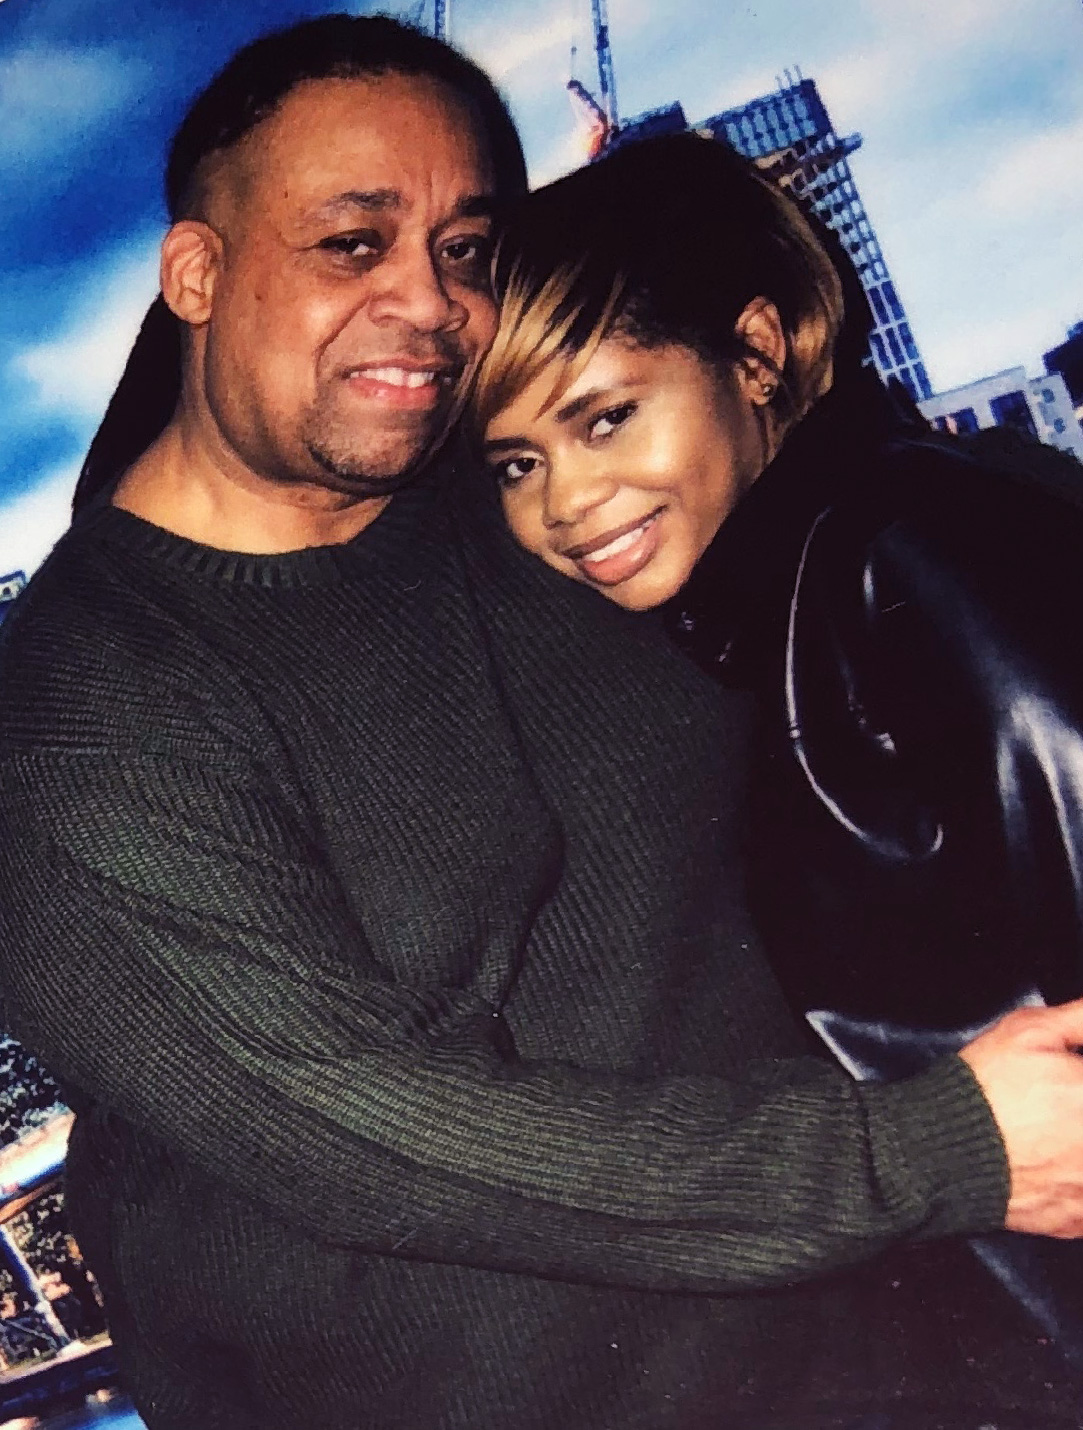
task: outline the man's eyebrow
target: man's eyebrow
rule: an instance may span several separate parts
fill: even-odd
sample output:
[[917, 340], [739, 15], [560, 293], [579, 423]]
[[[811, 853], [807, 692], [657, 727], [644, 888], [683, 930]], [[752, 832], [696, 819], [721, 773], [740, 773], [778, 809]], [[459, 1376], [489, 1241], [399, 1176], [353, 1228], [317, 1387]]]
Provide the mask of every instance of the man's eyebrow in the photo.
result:
[[491, 217], [493, 213], [495, 204], [494, 196], [485, 194], [475, 194], [460, 199], [454, 206], [449, 217], [451, 219], [475, 217]]
[[320, 206], [320, 213], [333, 214], [345, 209], [360, 208], [372, 211], [381, 211], [402, 207], [403, 197], [400, 191], [389, 188], [371, 190], [348, 190], [335, 195]]
[[[405, 200], [401, 192], [391, 187], [369, 190], [348, 190], [335, 195], [320, 206], [320, 214], [333, 215], [348, 209], [363, 209], [369, 211], [387, 211], [403, 208]], [[447, 221], [468, 217], [490, 217], [493, 211], [494, 201], [491, 195], [477, 194], [464, 197], [453, 206]]]

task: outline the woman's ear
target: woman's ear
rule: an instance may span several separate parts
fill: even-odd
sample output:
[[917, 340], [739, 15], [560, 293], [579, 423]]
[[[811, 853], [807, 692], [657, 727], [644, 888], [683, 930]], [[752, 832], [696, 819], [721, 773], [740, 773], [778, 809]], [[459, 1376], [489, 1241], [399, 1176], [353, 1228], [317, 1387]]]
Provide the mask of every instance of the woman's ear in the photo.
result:
[[747, 304], [737, 319], [735, 335], [746, 350], [746, 355], [737, 362], [738, 375], [747, 396], [757, 406], [764, 406], [771, 402], [779, 388], [779, 377], [785, 365], [787, 354], [786, 339], [778, 311], [774, 304], [764, 297], [757, 297]]
[[201, 326], [210, 319], [215, 281], [221, 260], [223, 247], [221, 238], [208, 224], [195, 220], [183, 220], [173, 225], [163, 241], [160, 270], [162, 294], [168, 306], [180, 320], [193, 326]]

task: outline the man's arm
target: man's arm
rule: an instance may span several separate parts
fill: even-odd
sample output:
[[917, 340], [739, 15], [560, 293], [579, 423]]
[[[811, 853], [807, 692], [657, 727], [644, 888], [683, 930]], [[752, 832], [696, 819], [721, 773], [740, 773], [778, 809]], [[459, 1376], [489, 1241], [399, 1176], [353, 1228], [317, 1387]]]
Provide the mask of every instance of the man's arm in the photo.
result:
[[987, 1230], [1002, 1222], [1007, 1189], [1003, 1153], [987, 1104], [963, 1063], [951, 1058], [908, 1084], [863, 1088], [814, 1059], [758, 1063], [738, 1083], [709, 1078], [623, 1079], [502, 1056], [492, 1011], [467, 990], [405, 988], [387, 978], [315, 850], [259, 781], [149, 760], [136, 765], [107, 754], [50, 752], [6, 759], [0, 767], [0, 887], [4, 986], [19, 1034], [60, 1077], [279, 1215], [331, 1241], [392, 1253], [644, 1287], [714, 1289], [769, 1285], [854, 1262], [900, 1236]]

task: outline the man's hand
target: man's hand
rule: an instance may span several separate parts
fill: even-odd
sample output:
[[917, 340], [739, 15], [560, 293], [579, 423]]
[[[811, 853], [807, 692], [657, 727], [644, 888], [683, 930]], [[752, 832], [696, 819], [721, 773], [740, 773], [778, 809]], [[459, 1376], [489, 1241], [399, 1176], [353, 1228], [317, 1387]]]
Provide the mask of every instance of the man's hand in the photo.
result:
[[1010, 1168], [1011, 1190], [1005, 1223], [1006, 1229], [1063, 1238], [1083, 1236], [1083, 1058], [1074, 1050], [1083, 1046], [1083, 1003], [1083, 998], [1057, 1007], [1020, 1009], [1012, 1012], [961, 1050], [960, 1055], [973, 1071], [990, 1104], [1005, 1143]]

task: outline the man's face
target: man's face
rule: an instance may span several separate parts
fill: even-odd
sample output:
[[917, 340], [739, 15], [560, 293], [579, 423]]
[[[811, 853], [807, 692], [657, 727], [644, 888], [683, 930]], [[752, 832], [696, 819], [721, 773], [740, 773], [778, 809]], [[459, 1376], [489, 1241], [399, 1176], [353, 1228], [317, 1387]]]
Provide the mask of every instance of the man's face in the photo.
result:
[[253, 474], [279, 482], [305, 483], [351, 496], [386, 491], [427, 452], [446, 427], [460, 374], [493, 337], [494, 309], [489, 290], [489, 204], [494, 186], [488, 155], [469, 112], [457, 97], [433, 79], [392, 75], [364, 79], [307, 81], [291, 92], [276, 111], [225, 158], [210, 216], [224, 243], [205, 335], [204, 388], [217, 435]]

